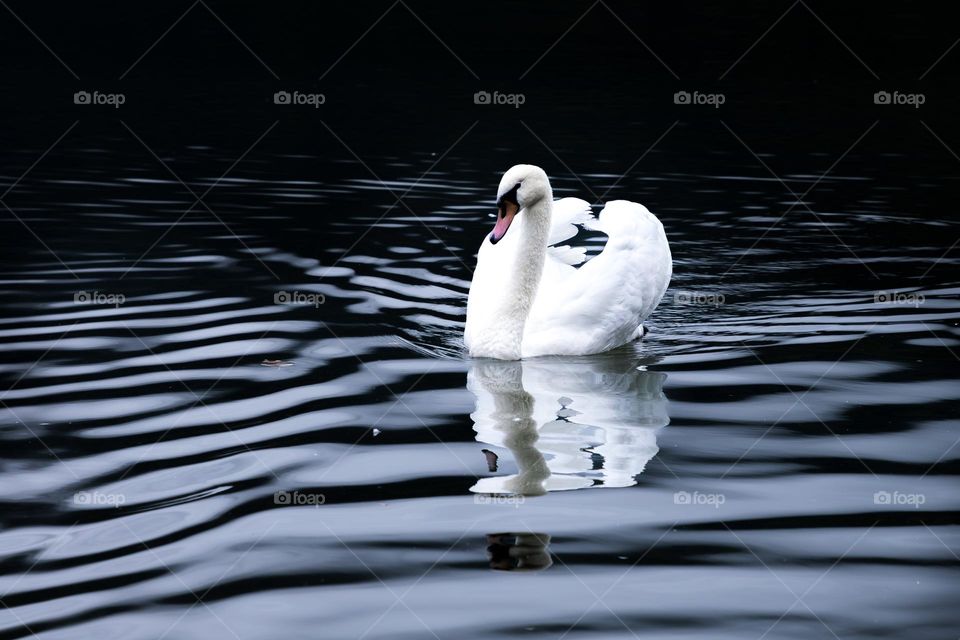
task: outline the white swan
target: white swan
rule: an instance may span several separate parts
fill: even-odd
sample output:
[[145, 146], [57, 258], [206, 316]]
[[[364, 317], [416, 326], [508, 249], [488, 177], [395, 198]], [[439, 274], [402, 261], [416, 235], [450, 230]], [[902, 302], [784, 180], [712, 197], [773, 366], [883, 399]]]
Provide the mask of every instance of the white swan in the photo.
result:
[[[469, 293], [464, 341], [471, 356], [510, 360], [545, 355], [580, 355], [598, 353], [620, 346], [642, 335], [642, 321], [656, 308], [669, 283], [673, 269], [670, 249], [661, 222], [642, 205], [622, 200], [608, 202], [596, 220], [587, 202], [573, 197], [553, 202], [551, 186], [544, 170], [532, 165], [516, 165], [506, 172], [500, 183], [497, 196], [497, 223], [482, 243]], [[556, 245], [577, 235], [579, 225], [605, 233], [609, 237], [602, 252], [576, 269], [585, 259], [585, 248]]]

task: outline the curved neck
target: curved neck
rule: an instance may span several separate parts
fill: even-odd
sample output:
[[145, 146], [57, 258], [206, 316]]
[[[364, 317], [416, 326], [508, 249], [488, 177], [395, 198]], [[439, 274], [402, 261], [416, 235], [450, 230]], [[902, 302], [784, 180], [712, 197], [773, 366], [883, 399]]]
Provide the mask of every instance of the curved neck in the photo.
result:
[[552, 199], [548, 194], [523, 211], [518, 217], [521, 226], [520, 243], [514, 257], [513, 265], [503, 265], [510, 269], [508, 284], [504, 293], [501, 307], [496, 315], [499, 330], [510, 337], [510, 349], [516, 353], [512, 357], [520, 358], [520, 347], [527, 317], [535, 299], [543, 270], [549, 233], [551, 224]]

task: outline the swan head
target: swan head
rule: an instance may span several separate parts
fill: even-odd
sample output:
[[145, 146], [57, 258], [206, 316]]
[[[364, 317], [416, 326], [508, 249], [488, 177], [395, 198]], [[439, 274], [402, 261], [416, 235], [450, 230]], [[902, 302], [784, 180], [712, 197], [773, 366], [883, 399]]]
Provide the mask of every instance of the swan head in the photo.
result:
[[512, 167], [503, 176], [498, 187], [497, 198], [497, 222], [489, 237], [492, 244], [496, 244], [503, 238], [514, 219], [521, 211], [529, 209], [533, 205], [546, 198], [552, 199], [550, 184], [546, 174], [541, 168], [533, 165], [521, 164]]

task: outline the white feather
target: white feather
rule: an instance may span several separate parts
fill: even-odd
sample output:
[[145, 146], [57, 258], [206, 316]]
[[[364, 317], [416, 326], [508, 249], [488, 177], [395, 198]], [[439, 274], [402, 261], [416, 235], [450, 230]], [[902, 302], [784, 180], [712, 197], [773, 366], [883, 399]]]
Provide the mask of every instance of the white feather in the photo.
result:
[[548, 245], [555, 245], [574, 237], [579, 231], [578, 224], [587, 226], [596, 221], [586, 201], [577, 198], [567, 197], [553, 202], [550, 231], [548, 237]]
[[547, 252], [548, 258], [552, 258], [568, 265], [574, 266], [579, 265], [586, 261], [586, 248], [558, 244], [576, 236], [580, 230], [579, 226], [589, 227], [595, 220], [589, 205], [586, 201], [576, 198], [569, 197], [554, 201], [552, 210], [550, 231], [548, 237], [548, 245]]

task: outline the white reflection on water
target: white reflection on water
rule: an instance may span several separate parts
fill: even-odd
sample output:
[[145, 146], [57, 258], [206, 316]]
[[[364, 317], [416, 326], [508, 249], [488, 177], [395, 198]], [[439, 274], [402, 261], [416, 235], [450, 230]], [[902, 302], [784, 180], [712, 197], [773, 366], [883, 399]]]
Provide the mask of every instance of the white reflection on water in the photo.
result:
[[476, 410], [471, 414], [478, 441], [510, 450], [519, 470], [517, 474], [480, 479], [471, 489], [474, 493], [540, 495], [545, 492], [595, 487], [626, 487], [636, 484], [636, 478], [658, 451], [656, 437], [658, 430], [668, 424], [667, 401], [662, 389], [666, 374], [641, 370], [639, 356], [631, 350], [589, 358], [567, 359], [544, 359], [510, 362], [487, 360], [473, 361], [466, 385], [476, 398]]

